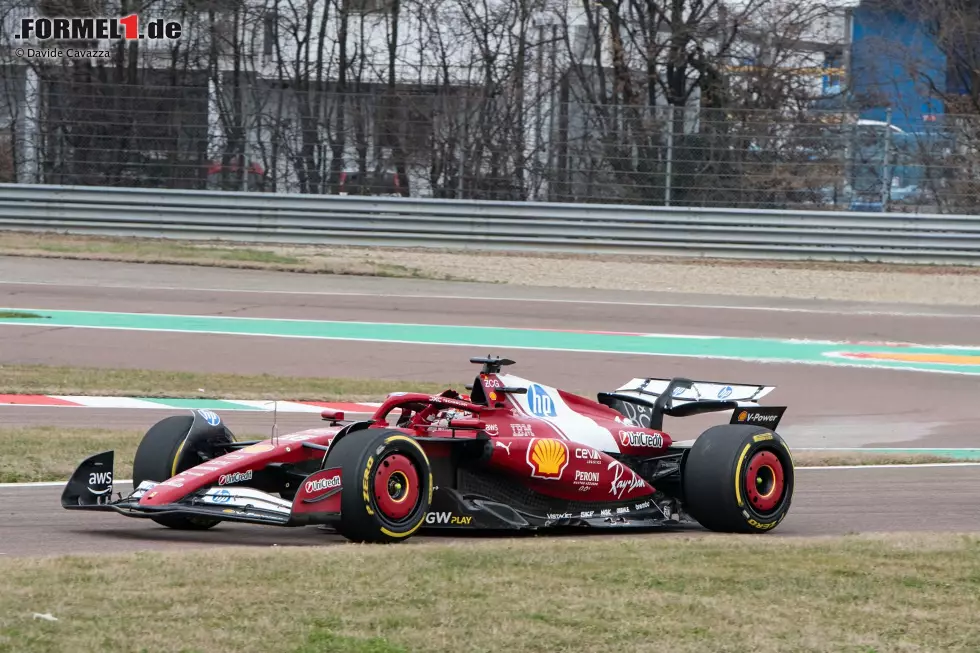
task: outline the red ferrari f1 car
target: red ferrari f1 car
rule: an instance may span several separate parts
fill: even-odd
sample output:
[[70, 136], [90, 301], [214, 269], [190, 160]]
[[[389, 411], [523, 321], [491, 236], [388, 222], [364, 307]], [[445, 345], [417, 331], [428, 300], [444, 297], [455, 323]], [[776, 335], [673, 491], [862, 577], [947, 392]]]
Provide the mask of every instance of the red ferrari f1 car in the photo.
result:
[[[169, 528], [204, 530], [226, 520], [280, 526], [329, 525], [349, 540], [363, 542], [401, 542], [421, 529], [542, 529], [555, 526], [621, 527], [693, 523], [720, 532], [767, 533], [777, 526], [788, 513], [794, 488], [794, 468], [788, 445], [775, 431], [786, 407], [762, 407], [756, 402], [774, 387], [672, 379], [636, 378], [611, 393], [599, 393], [597, 401], [501, 372], [514, 361], [491, 357], [470, 359], [483, 367], [466, 396], [449, 389], [441, 394], [392, 393], [368, 420], [349, 421], [339, 411], [322, 411], [328, 426], [255, 441], [238, 442], [216, 413], [205, 411], [168, 417], [151, 427], [138, 446], [132, 472], [133, 492], [112, 498], [114, 452], [106, 451], [85, 459], [70, 478], [61, 497], [65, 509], [110, 511], [150, 519]], [[711, 427], [692, 441], [674, 441], [662, 429], [665, 416], [683, 417], [706, 412], [733, 410], [730, 423]]]

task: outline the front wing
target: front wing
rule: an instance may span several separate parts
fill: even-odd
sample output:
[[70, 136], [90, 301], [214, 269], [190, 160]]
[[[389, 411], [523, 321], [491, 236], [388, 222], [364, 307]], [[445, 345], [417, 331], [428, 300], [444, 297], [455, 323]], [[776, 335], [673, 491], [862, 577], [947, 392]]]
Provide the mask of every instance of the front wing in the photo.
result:
[[320, 470], [310, 475], [304, 480], [292, 501], [253, 488], [236, 486], [211, 486], [192, 491], [175, 502], [162, 505], [141, 505], [140, 500], [148, 493], [152, 493], [158, 482], [143, 481], [128, 495], [112, 500], [114, 451], [107, 451], [90, 457], [81, 463], [69, 480], [62, 494], [62, 507], [69, 510], [114, 511], [129, 517], [144, 518], [172, 515], [288, 527], [333, 523], [340, 515], [341, 470], [337, 468]]

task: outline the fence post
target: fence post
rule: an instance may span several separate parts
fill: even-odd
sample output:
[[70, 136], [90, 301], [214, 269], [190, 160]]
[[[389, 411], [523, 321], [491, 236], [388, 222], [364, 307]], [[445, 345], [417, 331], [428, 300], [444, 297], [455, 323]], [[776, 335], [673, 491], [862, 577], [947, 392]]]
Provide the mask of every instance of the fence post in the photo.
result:
[[889, 209], [891, 180], [892, 176], [890, 172], [890, 157], [891, 137], [892, 115], [892, 110], [890, 107], [886, 109], [886, 122], [884, 142], [884, 150], [882, 168], [882, 211], [887, 213]]
[[666, 157], [665, 184], [665, 206], [671, 206], [672, 175], [673, 153], [673, 137], [676, 107], [669, 105], [667, 125], [668, 126], [667, 137], [667, 150]]
[[[41, 82], [37, 71], [31, 66], [23, 67], [24, 75], [23, 110], [17, 109], [17, 114], [12, 126], [14, 156], [21, 170], [14, 170], [14, 180], [31, 184], [42, 183], [41, 174], [42, 153], [41, 148], [42, 120], [41, 93]], [[18, 152], [18, 140], [21, 146]], [[18, 139], [18, 132], [23, 136]]]

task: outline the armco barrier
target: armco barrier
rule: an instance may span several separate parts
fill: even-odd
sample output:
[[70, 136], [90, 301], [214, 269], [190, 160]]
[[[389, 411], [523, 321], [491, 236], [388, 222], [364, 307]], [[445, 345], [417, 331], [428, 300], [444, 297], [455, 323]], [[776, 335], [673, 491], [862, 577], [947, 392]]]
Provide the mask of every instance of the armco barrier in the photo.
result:
[[0, 229], [270, 243], [376, 246], [423, 246], [448, 249], [544, 251], [586, 253], [657, 254], [711, 257], [889, 262], [980, 265], [980, 216], [646, 207], [639, 206], [296, 195], [169, 190], [0, 184]]

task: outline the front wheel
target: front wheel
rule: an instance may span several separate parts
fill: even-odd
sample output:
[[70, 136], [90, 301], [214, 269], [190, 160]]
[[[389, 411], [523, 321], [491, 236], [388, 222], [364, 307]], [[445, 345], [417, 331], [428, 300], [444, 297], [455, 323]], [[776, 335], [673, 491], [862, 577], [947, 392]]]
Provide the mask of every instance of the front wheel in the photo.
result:
[[766, 428], [749, 425], [734, 424], [711, 427], [698, 437], [688, 454], [682, 472], [682, 482], [687, 510], [702, 526], [712, 531], [740, 533], [763, 533], [773, 530], [788, 513], [794, 489], [794, 467], [788, 446], [780, 435]]
[[[194, 421], [194, 417], [177, 415], [165, 418], [156, 423], [146, 432], [135, 453], [132, 478], [134, 488], [139, 486], [143, 481], [163, 482], [183, 471], [203, 461], [195, 456], [188, 456], [190, 461], [182, 459], [183, 448]], [[152, 521], [172, 529], [181, 530], [207, 530], [217, 525], [221, 521], [204, 517], [161, 514], [151, 517]]]
[[341, 467], [344, 481], [341, 493], [341, 513], [337, 531], [349, 540], [357, 542], [387, 543], [403, 541], [417, 531], [422, 524], [431, 504], [434, 487], [428, 458], [418, 441], [394, 429], [367, 429], [346, 434], [330, 449], [325, 466]]

